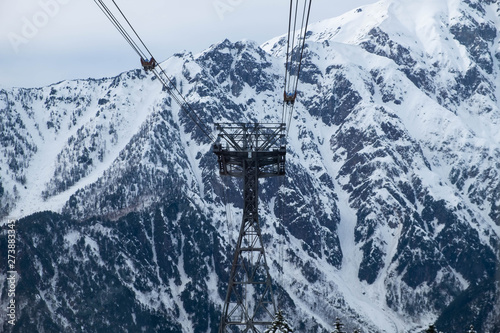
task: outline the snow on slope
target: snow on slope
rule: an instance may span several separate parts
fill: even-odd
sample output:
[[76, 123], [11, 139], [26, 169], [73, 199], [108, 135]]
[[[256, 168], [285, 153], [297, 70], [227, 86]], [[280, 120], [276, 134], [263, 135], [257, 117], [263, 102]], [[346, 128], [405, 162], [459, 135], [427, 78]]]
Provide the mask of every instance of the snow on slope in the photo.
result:
[[[262, 183], [261, 218], [266, 235], [282, 235], [267, 238], [272, 272], [296, 306], [295, 314], [313, 328], [315, 322], [330, 329], [334, 315], [351, 319], [350, 328], [362, 324], [369, 332], [411, 332], [432, 322], [449, 302], [472, 283], [491, 275], [499, 229], [498, 165], [500, 153], [498, 93], [499, 45], [497, 12], [498, 4], [486, 2], [385, 0], [310, 26], [303, 75], [288, 144], [288, 188], [276, 195], [277, 185], [267, 181]], [[234, 244], [241, 212], [237, 199], [242, 193], [215, 177], [215, 159], [208, 146], [155, 82], [137, 71], [123, 74], [111, 80], [64, 82], [23, 95], [21, 89], [9, 93], [17, 96], [13, 108], [30, 112], [19, 112], [37, 150], [27, 160], [25, 189], [20, 187], [14, 216], [46, 209], [62, 211], [80, 219], [95, 215], [120, 217], [159, 201], [186, 196], [214, 225], [223, 244]], [[279, 113], [285, 39], [277, 37], [259, 48], [253, 43], [224, 41], [197, 55], [182, 54], [169, 58], [165, 66], [196, 110], [203, 110], [204, 121], [273, 121]], [[180, 285], [169, 282], [181, 310], [178, 318], [187, 332], [195, 329], [180, 299], [189, 284], [184, 254], [175, 259], [184, 278]], [[219, 304], [217, 268], [212, 270], [207, 282], [212, 303]], [[10, 188], [17, 181], [2, 167], [3, 187]], [[277, 218], [281, 201], [287, 206], [287, 218], [279, 225]], [[160, 251], [155, 249], [153, 258], [158, 276]], [[225, 215], [235, 215], [232, 226], [223, 223]], [[139, 302], [146, 302], [144, 295], [138, 294]], [[220, 204], [227, 200], [226, 213]], [[279, 273], [283, 264], [287, 274]]]
[[[499, 27], [498, 18], [491, 14], [497, 12], [496, 4], [489, 5], [487, 15], [481, 16], [459, 1], [438, 2], [432, 1], [381, 1], [376, 4], [364, 7], [340, 17], [324, 21], [312, 26], [309, 39], [318, 43], [308, 42], [308, 52], [312, 52], [316, 59], [332, 59], [342, 67], [360, 67], [362, 72], [377, 73], [389, 89], [368, 97], [362, 95], [363, 100], [370, 100], [375, 104], [381, 105], [398, 119], [404, 131], [422, 147], [422, 163], [413, 166], [414, 176], [405, 180], [411, 180], [415, 176], [424, 181], [424, 186], [434, 198], [447, 201], [451, 207], [459, 207], [464, 203], [471, 204], [470, 189], [478, 185], [468, 181], [469, 193], [458, 193], [451, 179], [458, 165], [465, 164], [473, 168], [481, 163], [483, 154], [497, 156], [500, 138], [492, 129], [498, 126], [499, 109], [493, 94], [487, 95], [494, 85], [486, 80], [484, 92], [470, 92], [472, 99], [449, 103], [441, 99], [446, 91], [452, 95], [457, 93], [457, 76], [465, 76], [477, 67], [470, 49], [450, 31], [458, 31], [457, 24], [473, 24]], [[475, 222], [471, 225], [485, 242], [491, 233], [498, 235], [500, 231], [497, 220], [483, 207], [470, 212], [480, 223]], [[389, 227], [380, 236], [388, 254], [384, 266], [389, 269], [399, 237], [400, 230], [393, 233]], [[279, 37], [264, 44], [263, 48], [274, 55], [284, 55], [284, 37]], [[367, 128], [379, 121], [366, 116], [377, 110], [367, 105], [362, 118], [358, 120], [360, 128]], [[408, 75], [409, 71], [417, 72], [424, 68], [433, 87], [418, 86], [425, 84]], [[378, 277], [375, 284], [381, 287], [378, 298], [385, 303], [387, 277]], [[343, 241], [343, 253], [359, 253], [359, 246]], [[333, 46], [331, 54], [318, 56], [317, 50], [325, 47], [325, 38]], [[363, 91], [362, 75], [348, 76], [351, 83], [361, 83], [355, 88], [359, 92]], [[460, 288], [466, 288], [468, 284], [461, 274], [452, 270]], [[495, 158], [484, 167], [485, 171], [497, 179], [487, 168], [495, 165]], [[345, 235], [352, 226], [346, 227], [341, 223], [339, 233]], [[419, 321], [423, 326], [433, 318], [424, 316]], [[351, 44], [354, 52], [346, 53], [344, 43]], [[387, 103], [387, 91], [395, 104]], [[460, 219], [470, 220], [470, 216], [461, 215]], [[472, 23], [469, 15], [465, 21], [464, 16], [472, 12]], [[487, 111], [477, 111], [486, 105]], [[346, 194], [337, 192], [340, 198]], [[419, 203], [419, 211], [425, 208]], [[380, 198], [388, 200], [391, 195]], [[346, 267], [339, 274], [345, 274]], [[343, 205], [338, 205], [342, 213]], [[377, 46], [369, 45], [374, 41]], [[363, 284], [354, 288], [361, 289]], [[320, 63], [316, 67], [324, 68]], [[411, 64], [411, 69], [404, 66]]]
[[[92, 92], [92, 100], [76, 122], [69, 123], [70, 119], [61, 120], [58, 132], [47, 131], [39, 136], [37, 144], [39, 151], [27, 171], [29, 191], [20, 191], [22, 201], [12, 213], [13, 216], [26, 216], [38, 211], [48, 210], [60, 212], [63, 206], [78, 189], [95, 182], [113, 162], [152, 111], [151, 105], [155, 97], [147, 92], [155, 87], [159, 89], [157, 84], [153, 86], [147, 81], [140, 81], [141, 86], [122, 87], [114, 94], [126, 97], [118, 114], [105, 114], [99, 118], [95, 116], [95, 111], [99, 109], [98, 105], [100, 97], [104, 95], [103, 87], [95, 87]], [[68, 141], [77, 137], [77, 132], [84, 126], [94, 128], [98, 127], [102, 133], [107, 128], [108, 136], [102, 139], [103, 157], [88, 175], [78, 181], [64, 192], [50, 197], [46, 200], [41, 196], [47, 185], [47, 180], [51, 179], [55, 173], [57, 155], [68, 146]], [[72, 94], [64, 94], [66, 90], [78, 89], [77, 82], [63, 82], [49, 87], [64, 92], [58, 96], [65, 98], [72, 98]], [[36, 112], [39, 118], [33, 120], [38, 124], [45, 124], [49, 121], [42, 112]], [[138, 108], [123, 108], [131, 104], [144, 107]], [[146, 90], [144, 94], [139, 95], [133, 92]], [[109, 128], [112, 120], [114, 131]], [[43, 109], [40, 104], [33, 107]], [[30, 119], [25, 119], [25, 123], [31, 123]], [[66, 110], [59, 112], [66, 114]]]

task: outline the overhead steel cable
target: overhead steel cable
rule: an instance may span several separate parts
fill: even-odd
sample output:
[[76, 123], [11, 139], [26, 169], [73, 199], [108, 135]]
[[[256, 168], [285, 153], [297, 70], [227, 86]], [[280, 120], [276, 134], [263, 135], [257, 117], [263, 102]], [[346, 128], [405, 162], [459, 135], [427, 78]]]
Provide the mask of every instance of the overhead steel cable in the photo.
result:
[[[295, 99], [297, 92], [298, 84], [300, 76], [302, 64], [303, 55], [305, 47], [305, 43], [310, 12], [310, 9], [312, 0], [309, 0], [309, 4], [307, 10], [307, 16], [306, 13], [306, 2], [304, 2], [304, 8], [302, 18], [299, 41], [302, 39], [302, 44], [300, 47], [300, 55], [298, 59], [298, 66], [295, 79], [295, 83], [293, 87], [293, 95]], [[291, 123], [294, 107], [294, 104], [293, 102], [290, 109], [289, 116], [287, 123], [287, 135], [289, 130]], [[304, 17], [305, 19], [305, 26], [304, 23]]]
[[288, 116], [290, 103], [287, 103], [286, 100], [291, 91], [290, 87], [292, 66], [292, 61], [293, 51], [295, 47], [295, 39], [296, 21], [298, 1], [295, 2], [295, 11], [293, 0], [290, 0], [289, 17], [288, 29], [287, 42], [287, 47], [285, 63], [284, 90], [284, 99], [282, 115], [282, 123], [286, 123]]
[[102, 0], [93, 0], [118, 31], [125, 39], [134, 50], [140, 57], [144, 57], [145, 56], [133, 39], [123, 27], [120, 22], [119, 22], [111, 11]]
[[286, 124], [286, 133], [288, 134], [290, 127], [297, 91], [302, 65], [302, 61], [305, 47], [305, 43], [309, 19], [312, 0], [304, 0], [304, 5], [302, 11], [300, 29], [297, 30], [298, 17], [299, 13], [299, 0], [290, 0], [290, 7], [287, 42], [287, 48], [285, 66], [284, 91], [284, 98], [282, 116], [282, 122]]
[[152, 58], [152, 54], [149, 50], [146, 45], [140, 37], [129, 21], [120, 8], [116, 3], [115, 0], [112, 0], [113, 3], [120, 13], [125, 20], [136, 36], [141, 43], [147, 51]]
[[[298, 83], [300, 75], [302, 62], [303, 54], [305, 46], [305, 43], [310, 12], [311, 4], [311, 0], [309, 0], [309, 5], [307, 11], [307, 16], [305, 15], [306, 11], [306, 3], [304, 3], [304, 10], [302, 19], [301, 30], [300, 35], [302, 36], [302, 44], [301, 48], [300, 55], [298, 62], [297, 76], [295, 84], [294, 90], [297, 91]], [[306, 21], [304, 27], [304, 17]], [[304, 30], [302, 30], [303, 26]]]
[[[204, 129], [199, 126], [204, 123], [194, 111], [190, 105], [171, 80], [163, 69], [160, 64], [156, 64], [160, 69], [159, 73], [154, 72], [156, 76], [160, 79], [159, 74], [163, 74], [167, 80], [171, 85], [172, 89], [180, 96], [184, 103], [184, 105], [190, 110], [184, 110], [190, 117], [200, 128], [204, 133], [206, 135], [213, 141], [216, 140]], [[116, 0], [112, 0], [112, 1], [122, 16], [136, 36], [137, 38], [148, 52], [150, 57], [153, 58], [153, 55], [129, 21], [123, 12], [115, 1]], [[181, 107], [182, 107], [181, 103], [177, 102]], [[165, 88], [169, 89], [168, 87]]]
[[[160, 72], [155, 69], [152, 70], [155, 75], [160, 81], [167, 90], [171, 96], [181, 108], [188, 116], [209, 139], [213, 142], [215, 142], [215, 139], [207, 129], [203, 121], [194, 111], [191, 106], [180, 92], [161, 66], [159, 63], [156, 67], [160, 68]], [[165, 79], [162, 77], [164, 75]]]
[[[287, 76], [289, 72], [288, 65], [289, 67], [289, 60], [290, 40], [291, 26], [292, 18], [291, 20], [292, 14], [292, 8], [293, 4], [292, 0], [290, 1], [289, 20], [288, 27], [287, 44], [287, 48], [285, 62], [285, 67], [284, 88], [284, 92], [285, 94], [287, 90], [287, 86], [288, 78]], [[285, 103], [283, 103], [282, 118], [281, 124], [285, 122], [285, 112], [286, 108], [285, 107]]]
[[[137, 54], [144, 60], [150, 59], [154, 63], [152, 70], [151, 70], [170, 95], [175, 102], [179, 105], [181, 109], [194, 123], [211, 142], [215, 142], [215, 139], [208, 129], [208, 127], [196, 113], [184, 97], [159, 63], [156, 63], [152, 54], [138, 34], [117, 3], [113, 0], [112, 1], [121, 16], [135, 36], [134, 39], [105, 3], [101, 0], [93, 0]], [[159, 67], [158, 71], [153, 67]]]

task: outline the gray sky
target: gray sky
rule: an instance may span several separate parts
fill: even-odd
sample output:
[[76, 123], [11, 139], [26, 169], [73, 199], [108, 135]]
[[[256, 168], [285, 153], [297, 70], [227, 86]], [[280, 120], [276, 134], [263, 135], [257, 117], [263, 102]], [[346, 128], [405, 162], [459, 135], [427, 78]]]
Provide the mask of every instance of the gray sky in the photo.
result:
[[[37, 87], [68, 79], [114, 76], [126, 70], [140, 67], [137, 56], [92, 0], [28, 0], [16, 1], [0, 0], [0, 87]], [[164, 60], [174, 53], [185, 50], [197, 53], [226, 38], [235, 41], [243, 39], [253, 40], [260, 44], [276, 36], [284, 34], [287, 30], [289, 0], [187, 0], [179, 1], [157, 0], [115, 0], [122, 9], [157, 60]], [[346, 1], [312, 0], [310, 23], [337, 16], [363, 5], [376, 2], [376, 0], [352, 0]]]

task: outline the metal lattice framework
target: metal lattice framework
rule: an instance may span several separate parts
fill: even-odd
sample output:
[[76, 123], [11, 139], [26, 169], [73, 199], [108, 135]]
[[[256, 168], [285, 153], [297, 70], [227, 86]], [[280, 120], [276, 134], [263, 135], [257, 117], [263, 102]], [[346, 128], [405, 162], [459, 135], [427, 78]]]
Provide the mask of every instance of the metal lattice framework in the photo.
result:
[[[302, 58], [304, 53], [305, 43], [311, 0], [304, 0], [302, 15], [298, 15], [300, 11], [299, 1], [290, 0], [290, 6], [283, 101], [282, 123], [276, 124], [248, 123], [216, 124], [220, 133], [217, 142], [203, 120], [191, 106], [178, 89], [175, 83], [155, 60], [152, 54], [116, 2], [112, 0], [113, 6], [108, 6], [104, 0], [93, 0], [96, 4], [140, 58], [141, 64], [146, 72], [151, 71], [162, 84], [164, 88], [191, 120], [214, 145], [214, 152], [218, 157], [220, 175], [243, 178], [244, 188], [243, 192], [244, 200], [243, 218], [232, 266], [228, 289], [219, 331], [227, 332], [231, 326], [237, 332], [260, 332], [258, 327], [271, 324], [276, 308], [258, 218], [258, 178], [283, 176], [285, 172], [285, 132], [289, 129], [296, 97]], [[303, 22], [299, 26], [300, 16]], [[222, 140], [226, 141], [223, 147]]]
[[[237, 123], [230, 124], [216, 124], [219, 135], [219, 140], [214, 146], [214, 152], [218, 157], [220, 175], [243, 178], [243, 197], [244, 203], [243, 216], [232, 264], [226, 297], [219, 330], [220, 333], [231, 332], [263, 332], [266, 326], [271, 325], [276, 309], [272, 287], [271, 277], [269, 273], [258, 216], [258, 178], [281, 176], [285, 174], [285, 161], [286, 147], [284, 146], [285, 124]], [[227, 143], [224, 147], [220, 141]]]

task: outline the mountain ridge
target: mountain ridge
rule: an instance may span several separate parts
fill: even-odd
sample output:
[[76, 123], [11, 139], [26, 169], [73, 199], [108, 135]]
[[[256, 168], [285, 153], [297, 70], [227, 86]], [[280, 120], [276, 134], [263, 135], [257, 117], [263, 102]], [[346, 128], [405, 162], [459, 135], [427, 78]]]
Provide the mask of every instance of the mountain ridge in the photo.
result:
[[[286, 188], [277, 181], [261, 182], [260, 215], [271, 273], [295, 328], [311, 332], [331, 330], [335, 317], [346, 317], [348, 329], [360, 326], [370, 332], [414, 331], [428, 327], [458, 297], [478, 283], [495, 280], [498, 269], [498, 238], [500, 227], [499, 135], [494, 132], [500, 114], [495, 79], [500, 71], [499, 36], [498, 4], [493, 1], [446, 1], [446, 5], [424, 0], [420, 10], [411, 10], [414, 2], [384, 0], [312, 26], [308, 32], [300, 89], [288, 139]], [[72, 296], [63, 277], [85, 269], [85, 260], [89, 261], [89, 274], [104, 274], [128, 295], [123, 310], [147, 316], [157, 332], [171, 325], [180, 331], [197, 332], [216, 327], [241, 212], [239, 183], [216, 176], [216, 160], [209, 143], [152, 77], [133, 69], [114, 78], [63, 82], [42, 88], [1, 90], [2, 133], [1, 204], [2, 214], [22, 217], [24, 212], [53, 209], [63, 215], [37, 214], [23, 219], [39, 226], [34, 230], [20, 228], [22, 249], [36, 249], [45, 221], [58, 221], [54, 242], [46, 244], [52, 254], [37, 253], [32, 262], [25, 256], [23, 263], [34, 272], [50, 271], [66, 255], [75, 263], [62, 272], [47, 274], [53, 286], [61, 289], [68, 304], [85, 302], [85, 295]], [[205, 122], [276, 121], [280, 113], [283, 37], [278, 37], [258, 47], [255, 43], [223, 41], [198, 54], [176, 53], [163, 64], [177, 86]], [[37, 304], [48, 308], [41, 320], [79, 331], [70, 314], [54, 310], [67, 307], [48, 297]], [[34, 293], [49, 295], [57, 293], [39, 274], [20, 282], [23, 300], [33, 299]], [[96, 324], [87, 328], [91, 331], [105, 327], [106, 315], [95, 314]], [[490, 315], [476, 328], [486, 330], [499, 324]], [[122, 319], [131, 331], [146, 324], [129, 317]], [[461, 330], [456, 320], [440, 320], [448, 326], [439, 330]], [[49, 144], [62, 133], [65, 139], [55, 151]], [[210, 307], [209, 324], [198, 316]], [[105, 280], [86, 283], [79, 283], [97, 289]], [[33, 313], [34, 309], [26, 305], [20, 313]], [[157, 312], [166, 315], [166, 320], [154, 319]], [[193, 304], [192, 299], [203, 299], [201, 307]], [[106, 264], [117, 269], [102, 271]], [[140, 302], [147, 310], [137, 310]], [[86, 227], [78, 231], [78, 222]], [[28, 280], [36, 290], [27, 287]]]

